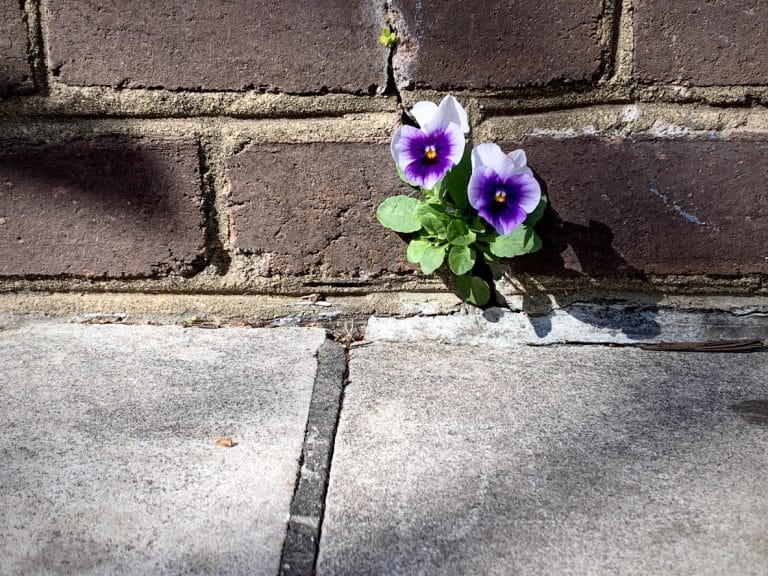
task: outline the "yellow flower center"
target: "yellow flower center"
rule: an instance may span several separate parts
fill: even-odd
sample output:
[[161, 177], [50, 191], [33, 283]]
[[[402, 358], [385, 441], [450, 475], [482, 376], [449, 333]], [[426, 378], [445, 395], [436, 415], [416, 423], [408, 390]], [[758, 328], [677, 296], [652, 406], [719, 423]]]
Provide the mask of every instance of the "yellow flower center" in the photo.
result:
[[437, 153], [434, 147], [435, 146], [428, 146], [425, 151], [425, 156], [428, 161], [434, 161], [437, 157]]
[[495, 195], [494, 200], [499, 203], [504, 203], [506, 200], [506, 193], [502, 190], [498, 190]]

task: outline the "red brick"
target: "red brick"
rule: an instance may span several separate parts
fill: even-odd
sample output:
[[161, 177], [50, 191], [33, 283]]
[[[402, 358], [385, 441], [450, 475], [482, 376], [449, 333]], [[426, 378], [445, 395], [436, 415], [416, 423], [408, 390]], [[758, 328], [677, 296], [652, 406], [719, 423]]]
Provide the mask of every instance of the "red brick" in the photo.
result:
[[150, 276], [168, 273], [188, 273], [199, 264], [204, 251], [204, 236], [201, 206], [198, 149], [193, 141], [144, 141], [99, 139], [58, 146], [24, 146], [0, 147], [0, 276], [52, 276], [57, 275], [99, 277]]
[[230, 199], [232, 244], [236, 248], [248, 252], [268, 254], [269, 274], [318, 274], [332, 276], [372, 276], [386, 271], [401, 272], [412, 269], [404, 262], [405, 242], [376, 222], [374, 214], [379, 202], [391, 195], [411, 191], [398, 180], [387, 144], [357, 143], [312, 143], [308, 144], [274, 144], [256, 145], [231, 158], [227, 167], [232, 187]]
[[393, 4], [404, 20], [396, 18], [395, 25], [402, 33], [403, 40], [395, 58], [396, 72], [418, 87], [446, 88], [451, 87], [486, 88], [495, 87], [504, 88], [530, 84], [542, 84], [554, 81], [577, 82], [593, 80], [602, 68], [601, 24], [603, 0], [552, 0], [545, 2], [534, 2], [530, 0], [489, 0], [485, 2], [460, 0], [396, 0]]
[[734, 275], [768, 272], [768, 192], [764, 183], [768, 180], [768, 143], [762, 141], [634, 140], [630, 139], [609, 141], [592, 136], [562, 140], [533, 138], [522, 144], [528, 154], [529, 163], [548, 190], [552, 208], [540, 225], [546, 250], [525, 259], [525, 266], [532, 271], [563, 274], [573, 271], [595, 276], [646, 274], [677, 274]]
[[636, 74], [641, 81], [652, 83], [669, 83], [708, 86], [713, 85], [744, 85], [768, 83], [768, 60], [764, 57], [768, 50], [768, 4], [751, 0], [712, 0], [705, 2], [698, 0], [635, 0], [635, 62]]
[[0, 0], [0, 94], [5, 94], [9, 92], [25, 91], [30, 90], [33, 86], [27, 51], [28, 41], [27, 26], [18, 0]]
[[361, 0], [346, 2], [326, 0], [276, 2], [269, 0], [204, 0], [180, 1], [134, 0], [128, 4], [122, 0], [49, 0], [49, 42], [53, 67], [62, 82], [74, 85], [106, 85], [132, 87], [156, 87], [213, 90], [236, 90], [252, 87], [291, 92], [310, 92], [323, 90], [355, 92], [372, 90], [386, 83], [387, 50], [376, 43], [380, 23], [372, 4]]

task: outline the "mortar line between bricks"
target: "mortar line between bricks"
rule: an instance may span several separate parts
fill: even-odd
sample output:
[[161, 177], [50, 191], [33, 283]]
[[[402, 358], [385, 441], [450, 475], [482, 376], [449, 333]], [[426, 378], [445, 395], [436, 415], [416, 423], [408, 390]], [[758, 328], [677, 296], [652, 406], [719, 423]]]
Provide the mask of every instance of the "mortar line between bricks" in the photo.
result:
[[348, 373], [348, 353], [341, 344], [328, 340], [318, 350], [317, 372], [309, 409], [302, 452], [299, 463], [294, 493], [290, 508], [290, 514], [280, 561], [279, 576], [312, 576], [315, 572], [318, 553], [334, 444], [343, 400], [343, 389]]
[[42, 11], [41, 0], [22, 0], [23, 10], [27, 18], [28, 36], [28, 56], [35, 88], [41, 91], [46, 95], [49, 90], [49, 81], [44, 34], [42, 20]]

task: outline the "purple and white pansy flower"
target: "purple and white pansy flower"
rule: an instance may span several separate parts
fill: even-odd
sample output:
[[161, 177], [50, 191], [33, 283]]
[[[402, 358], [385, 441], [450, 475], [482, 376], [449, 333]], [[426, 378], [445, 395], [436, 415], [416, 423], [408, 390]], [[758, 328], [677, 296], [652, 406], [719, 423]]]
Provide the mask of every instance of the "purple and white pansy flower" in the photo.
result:
[[487, 143], [475, 147], [471, 154], [472, 172], [468, 187], [468, 198], [471, 206], [475, 208], [480, 216], [490, 224], [502, 236], [509, 234], [524, 222], [529, 214], [535, 210], [541, 199], [541, 188], [527, 164], [526, 154], [518, 149], [506, 155], [497, 144]]
[[396, 131], [391, 144], [391, 153], [396, 163], [408, 181], [425, 189], [432, 189], [449, 170], [460, 162], [464, 153], [465, 143], [464, 134], [469, 132], [467, 113], [453, 96], [448, 95], [441, 102], [439, 106], [432, 102], [425, 101], [417, 103], [410, 112], [420, 127], [403, 126]]

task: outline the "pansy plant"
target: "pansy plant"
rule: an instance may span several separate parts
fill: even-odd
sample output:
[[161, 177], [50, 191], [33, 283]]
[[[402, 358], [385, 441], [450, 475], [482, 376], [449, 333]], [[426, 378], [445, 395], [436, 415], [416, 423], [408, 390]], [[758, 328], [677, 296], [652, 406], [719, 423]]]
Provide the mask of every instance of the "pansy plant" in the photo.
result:
[[410, 237], [406, 255], [409, 262], [419, 265], [423, 273], [430, 274], [444, 266], [457, 277], [456, 286], [461, 297], [476, 305], [488, 304], [491, 290], [486, 281], [474, 272], [482, 265], [480, 258], [486, 263], [538, 251], [542, 243], [532, 228], [544, 212], [546, 201], [521, 149], [505, 154], [497, 144], [484, 143], [468, 151], [465, 139], [469, 126], [466, 112], [453, 96], [447, 95], [438, 106], [431, 102], [418, 102], [409, 113], [419, 126], [401, 126], [393, 135], [391, 151], [401, 179], [421, 192], [420, 198], [402, 195], [387, 198], [377, 209], [377, 219], [386, 227]]

